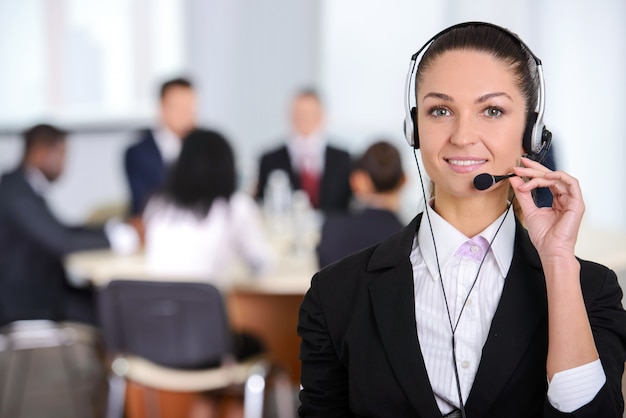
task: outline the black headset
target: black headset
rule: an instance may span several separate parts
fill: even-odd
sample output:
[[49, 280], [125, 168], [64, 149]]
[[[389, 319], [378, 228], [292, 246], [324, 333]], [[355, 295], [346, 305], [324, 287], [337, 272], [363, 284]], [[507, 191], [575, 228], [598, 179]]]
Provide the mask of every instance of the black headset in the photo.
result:
[[416, 149], [419, 149], [419, 139], [417, 125], [417, 111], [416, 106], [411, 106], [411, 97], [415, 98], [415, 91], [410, 88], [415, 79], [414, 75], [418, 65], [418, 58], [424, 53], [427, 48], [441, 36], [455, 29], [470, 26], [482, 26], [494, 28], [505, 34], [518, 43], [523, 51], [532, 57], [535, 63], [539, 81], [538, 102], [536, 111], [529, 112], [523, 137], [523, 147], [529, 158], [538, 161], [543, 161], [551, 143], [552, 134], [545, 126], [543, 120], [545, 105], [545, 86], [541, 61], [517, 35], [506, 29], [494, 24], [483, 22], [465, 22], [448, 27], [434, 36], [419, 49], [416, 53], [412, 55], [410, 65], [405, 84], [405, 110], [404, 131], [405, 137], [409, 145]]

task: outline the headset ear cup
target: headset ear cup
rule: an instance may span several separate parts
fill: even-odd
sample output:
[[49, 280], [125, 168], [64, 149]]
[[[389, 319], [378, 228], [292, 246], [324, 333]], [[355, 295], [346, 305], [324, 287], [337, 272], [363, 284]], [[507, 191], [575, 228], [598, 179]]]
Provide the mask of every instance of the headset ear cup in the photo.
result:
[[405, 118], [403, 128], [406, 140], [410, 146], [415, 148], [419, 148], [419, 144], [417, 136], [416, 122], [415, 118], [416, 112], [416, 108], [412, 107], [409, 114]]
[[522, 143], [524, 152], [531, 157], [533, 153], [533, 132], [538, 116], [538, 112], [529, 112], [527, 119]]
[[403, 130], [405, 138], [408, 144], [412, 147], [414, 146], [414, 142], [413, 131], [412, 121], [409, 115], [406, 115], [403, 121]]
[[412, 127], [413, 133], [413, 147], [418, 150], [420, 146], [419, 141], [418, 129], [417, 120], [417, 111], [416, 107], [412, 107], [410, 112], [411, 116]]

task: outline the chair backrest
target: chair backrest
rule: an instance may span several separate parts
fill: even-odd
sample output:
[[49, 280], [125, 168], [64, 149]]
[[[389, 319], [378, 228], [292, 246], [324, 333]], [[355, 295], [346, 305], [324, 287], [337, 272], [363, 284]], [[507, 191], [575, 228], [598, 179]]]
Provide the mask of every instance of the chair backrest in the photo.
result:
[[114, 280], [98, 291], [98, 302], [106, 349], [109, 354], [130, 354], [138, 356], [167, 367], [190, 369], [218, 366], [231, 353], [232, 347], [230, 328], [222, 295], [216, 287], [208, 283], [166, 282], [158, 282], [138, 280]]

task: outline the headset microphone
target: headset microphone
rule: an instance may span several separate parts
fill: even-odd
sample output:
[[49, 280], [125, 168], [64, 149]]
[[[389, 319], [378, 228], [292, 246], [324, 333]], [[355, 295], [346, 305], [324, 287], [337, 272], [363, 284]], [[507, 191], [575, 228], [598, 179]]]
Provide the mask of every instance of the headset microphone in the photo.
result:
[[506, 175], [496, 176], [487, 173], [483, 173], [476, 176], [473, 181], [474, 187], [478, 190], [486, 190], [491, 187], [498, 182], [510, 177], [512, 177], [516, 174], [511, 173]]

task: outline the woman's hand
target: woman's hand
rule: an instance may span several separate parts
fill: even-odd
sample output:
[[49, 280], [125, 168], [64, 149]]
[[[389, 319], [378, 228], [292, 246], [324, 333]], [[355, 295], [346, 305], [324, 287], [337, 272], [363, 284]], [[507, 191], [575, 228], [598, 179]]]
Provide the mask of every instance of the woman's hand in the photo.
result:
[[[585, 208], [580, 187], [577, 179], [562, 171], [552, 171], [539, 163], [526, 158], [522, 158], [522, 167], [514, 167], [514, 173], [518, 176], [509, 179], [524, 215], [524, 220], [531, 239], [543, 261], [553, 257], [573, 257], [578, 233]], [[531, 190], [539, 187], [548, 187], [553, 195], [553, 203], [551, 208], [538, 208], [532, 199]], [[521, 177], [527, 177], [528, 181], [524, 182]]]

